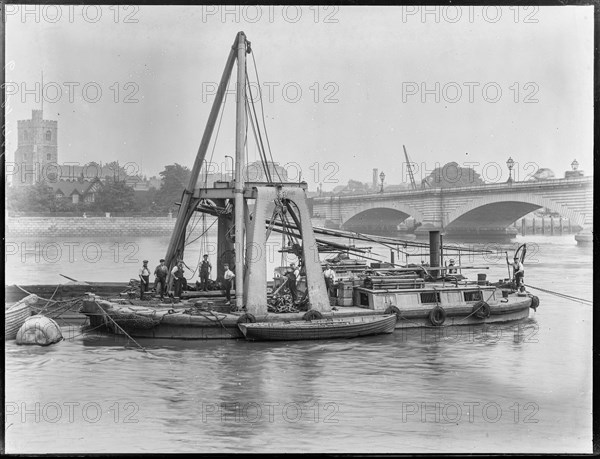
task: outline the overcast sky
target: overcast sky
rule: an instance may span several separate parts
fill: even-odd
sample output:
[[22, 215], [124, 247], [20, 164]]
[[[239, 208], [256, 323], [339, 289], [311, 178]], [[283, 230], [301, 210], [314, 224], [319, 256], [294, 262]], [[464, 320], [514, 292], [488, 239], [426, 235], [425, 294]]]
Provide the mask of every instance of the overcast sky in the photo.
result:
[[[517, 163], [517, 179], [524, 179], [539, 167], [550, 168], [561, 178], [575, 157], [588, 176], [593, 171], [593, 7], [427, 7], [302, 7], [133, 7], [29, 6], [7, 5], [6, 77], [9, 93], [7, 116], [7, 161], [15, 158], [17, 120], [30, 118], [32, 109], [41, 107], [40, 82], [44, 74], [44, 119], [58, 120], [59, 162], [129, 161], [150, 177], [176, 161], [191, 168], [229, 50], [238, 31], [243, 30], [251, 42], [260, 77], [268, 132], [275, 161], [299, 164], [311, 190], [321, 181], [326, 191], [351, 178], [370, 183], [373, 167], [385, 172], [387, 184], [404, 182], [402, 144], [419, 167], [417, 179], [440, 163], [480, 163], [473, 167], [491, 183], [507, 180], [506, 161], [510, 155]], [[213, 160], [224, 164], [224, 155], [234, 155], [234, 98], [229, 96]], [[249, 141], [249, 160], [257, 159], [257, 148]], [[256, 82], [252, 60], [248, 55], [249, 76]], [[296, 168], [290, 165], [290, 176], [296, 176]]]

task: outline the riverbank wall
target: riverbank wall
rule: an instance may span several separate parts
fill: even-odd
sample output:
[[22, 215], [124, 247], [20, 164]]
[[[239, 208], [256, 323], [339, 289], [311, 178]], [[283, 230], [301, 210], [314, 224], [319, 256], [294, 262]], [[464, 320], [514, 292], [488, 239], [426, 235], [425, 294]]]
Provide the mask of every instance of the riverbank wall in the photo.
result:
[[5, 217], [5, 235], [13, 237], [50, 237], [79, 236], [117, 236], [121, 235], [154, 236], [167, 236], [171, 234], [175, 226], [176, 218], [172, 217], [137, 217], [9, 217]]
[[[5, 216], [5, 235], [15, 237], [37, 237], [102, 236], [136, 235], [153, 236], [170, 236], [174, 228], [176, 219], [172, 216], [153, 216], [149, 217], [135, 216], [128, 217], [120, 216], [88, 217], [74, 216], [70, 217], [58, 216]], [[580, 226], [574, 225], [567, 219], [547, 217], [528, 217], [517, 220], [513, 225], [521, 235], [543, 234], [550, 235], [575, 234], [581, 230]], [[326, 222], [314, 218], [312, 223], [316, 226], [327, 226]]]

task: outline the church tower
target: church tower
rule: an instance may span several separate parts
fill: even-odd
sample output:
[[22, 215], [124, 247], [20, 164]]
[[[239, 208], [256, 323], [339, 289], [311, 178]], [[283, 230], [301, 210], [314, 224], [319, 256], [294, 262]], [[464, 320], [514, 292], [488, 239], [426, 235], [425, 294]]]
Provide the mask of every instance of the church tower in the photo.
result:
[[[18, 147], [15, 153], [15, 162], [18, 169], [18, 175], [13, 183], [18, 184], [31, 184], [41, 180], [47, 179], [47, 171], [55, 171], [58, 160], [57, 125], [57, 121], [43, 119], [43, 110], [32, 110], [32, 118], [29, 120], [18, 120]], [[50, 168], [46, 167], [51, 164], [54, 166]]]

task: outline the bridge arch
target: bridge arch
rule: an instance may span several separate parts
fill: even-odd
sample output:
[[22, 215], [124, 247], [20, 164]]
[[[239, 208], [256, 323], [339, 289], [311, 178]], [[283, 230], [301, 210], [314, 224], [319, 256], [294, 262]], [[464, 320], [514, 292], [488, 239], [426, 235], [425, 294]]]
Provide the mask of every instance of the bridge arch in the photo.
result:
[[559, 213], [561, 216], [569, 218], [574, 223], [583, 227], [586, 219], [585, 214], [575, 211], [564, 205], [550, 199], [537, 195], [523, 192], [521, 193], [512, 193], [508, 195], [486, 196], [473, 200], [466, 204], [455, 209], [449, 213], [445, 219], [444, 226], [449, 227], [469, 220], [469, 215], [475, 220], [482, 220], [482, 215], [477, 215], [478, 210], [482, 212], [484, 207], [491, 206], [499, 210], [503, 204], [508, 211], [503, 212], [494, 212], [494, 216], [496, 223], [501, 222], [507, 226], [527, 214], [539, 208], [548, 208], [550, 211]]
[[423, 214], [418, 210], [404, 203], [395, 201], [389, 202], [367, 202], [362, 202], [357, 206], [353, 206], [353, 208], [347, 212], [344, 212], [341, 216], [341, 225], [343, 226], [351, 220], [361, 216], [361, 214], [366, 217], [374, 211], [393, 212], [401, 218], [399, 222], [403, 221], [409, 217], [413, 217], [416, 221], [421, 222], [424, 220]]

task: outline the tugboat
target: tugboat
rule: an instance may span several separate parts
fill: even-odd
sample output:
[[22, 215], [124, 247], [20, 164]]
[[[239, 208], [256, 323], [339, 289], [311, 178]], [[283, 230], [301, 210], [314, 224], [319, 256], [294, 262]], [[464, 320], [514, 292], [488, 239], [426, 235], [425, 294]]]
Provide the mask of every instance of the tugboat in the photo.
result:
[[[400, 267], [393, 263], [386, 267], [363, 264], [349, 276], [343, 275], [342, 267], [351, 268], [352, 262], [342, 260], [337, 267], [341, 278], [333, 289], [326, 286], [319, 252], [337, 250], [369, 258], [362, 249], [317, 238], [315, 233], [348, 237], [345, 232], [313, 228], [306, 198], [306, 183], [288, 183], [273, 175], [266, 160], [267, 154], [246, 73], [246, 55], [253, 52], [244, 32], [239, 32], [230, 51], [192, 170], [190, 181], [183, 193], [175, 226], [164, 260], [170, 270], [184, 258], [187, 226], [196, 211], [215, 217], [218, 226], [217, 263], [219, 271], [226, 264], [233, 267], [235, 278], [234, 305], [217, 308], [204, 297], [163, 301], [157, 299], [107, 298], [91, 293], [84, 298], [81, 312], [89, 318], [91, 328], [105, 328], [118, 334], [156, 338], [207, 339], [214, 338], [292, 339], [364, 336], [370, 334], [385, 333], [394, 328], [463, 325], [525, 319], [533, 302], [532, 297], [499, 288], [483, 279], [471, 283], [460, 275], [448, 273], [461, 267], [442, 267], [442, 246], [439, 231], [430, 231], [430, 261], [428, 269], [421, 265]], [[215, 182], [214, 187], [197, 187], [200, 174], [236, 60], [237, 67], [235, 176], [233, 182]], [[281, 301], [285, 286], [281, 279], [267, 280], [267, 241], [273, 232], [283, 234], [288, 244], [282, 250], [294, 254], [299, 262], [300, 289], [296, 298], [296, 287], [290, 288], [291, 301]], [[244, 156], [248, 122], [247, 115], [256, 138], [267, 180], [263, 182], [244, 181]], [[368, 240], [379, 242], [383, 240], [363, 235]]]

